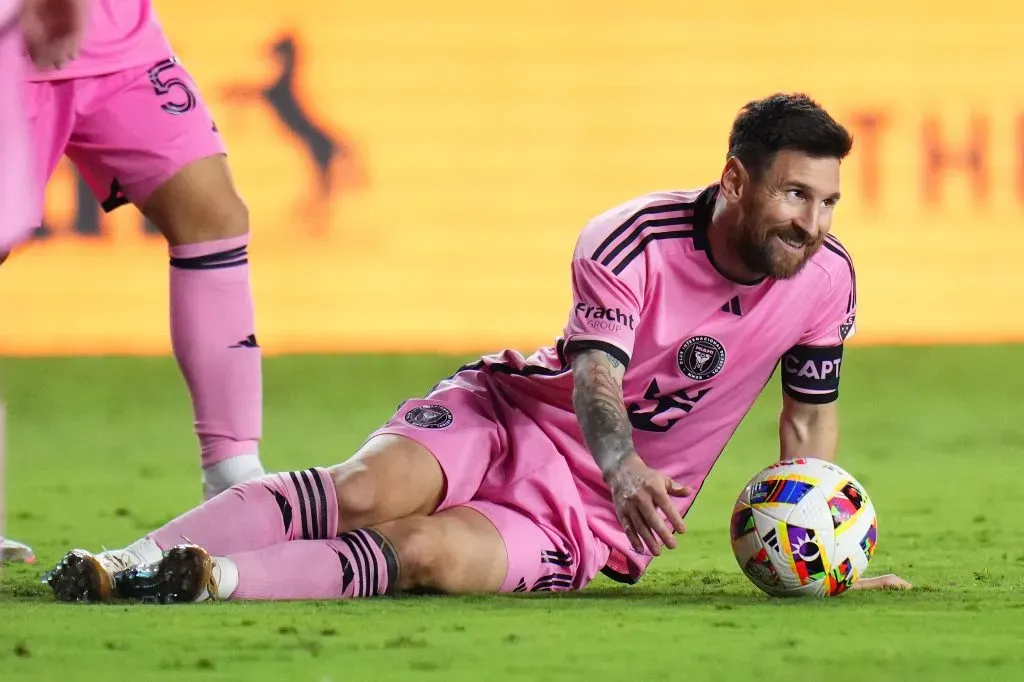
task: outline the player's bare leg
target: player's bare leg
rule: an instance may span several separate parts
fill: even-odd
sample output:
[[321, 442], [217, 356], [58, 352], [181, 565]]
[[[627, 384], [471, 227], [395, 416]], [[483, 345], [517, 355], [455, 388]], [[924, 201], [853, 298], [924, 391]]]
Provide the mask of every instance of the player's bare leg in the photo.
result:
[[249, 223], [247, 208], [236, 190], [224, 155], [214, 155], [189, 164], [154, 191], [139, 208], [161, 231], [169, 243], [171, 260], [170, 289], [171, 338], [175, 355], [192, 396], [196, 432], [200, 442], [205, 500], [237, 484], [264, 475], [258, 449], [262, 425], [261, 352], [256, 339], [248, 260]]
[[269, 475], [240, 484], [195, 508], [125, 548], [95, 554], [75, 549], [43, 579], [62, 601], [85, 601], [105, 598], [112, 593], [103, 586], [112, 584], [114, 574], [126, 568], [157, 563], [165, 552], [182, 543], [192, 543], [217, 556], [234, 555], [299, 540], [329, 540], [350, 531], [432, 512], [444, 495], [445, 481], [440, 465], [431, 453], [414, 441], [396, 435], [380, 435], [368, 440], [349, 461], [331, 468], [319, 468]]
[[117, 573], [114, 583], [118, 596], [162, 603], [185, 603], [209, 599], [268, 600], [327, 599], [368, 597], [399, 592], [429, 592], [455, 594], [498, 592], [504, 583], [508, 561], [504, 541], [487, 517], [468, 507], [454, 507], [429, 517], [415, 516], [341, 534], [337, 539], [318, 541], [297, 541], [224, 557], [215, 557], [197, 544], [174, 547], [158, 563]]
[[338, 507], [338, 533], [379, 524], [413, 515], [427, 515], [433, 512], [443, 498], [445, 490], [445, 477], [440, 465], [431, 453], [419, 443], [399, 435], [383, 434], [369, 439], [352, 458], [329, 469], [334, 484]]

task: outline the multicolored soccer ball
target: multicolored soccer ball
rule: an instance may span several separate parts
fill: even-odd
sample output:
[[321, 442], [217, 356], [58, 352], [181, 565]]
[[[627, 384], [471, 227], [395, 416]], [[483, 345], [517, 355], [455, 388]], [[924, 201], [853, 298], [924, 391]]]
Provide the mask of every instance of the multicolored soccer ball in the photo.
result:
[[845, 592], [864, 574], [874, 553], [877, 540], [877, 521], [874, 507], [863, 486], [841, 467], [823, 460], [809, 458], [778, 462], [759, 472], [744, 488], [735, 504], [731, 520], [731, 539], [733, 552], [742, 571], [760, 589], [772, 596], [831, 597]]

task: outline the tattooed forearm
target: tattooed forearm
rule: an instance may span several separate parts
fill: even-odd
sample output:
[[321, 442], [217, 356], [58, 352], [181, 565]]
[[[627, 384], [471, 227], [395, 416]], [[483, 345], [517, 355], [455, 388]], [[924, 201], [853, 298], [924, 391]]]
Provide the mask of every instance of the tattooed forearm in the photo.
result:
[[627, 457], [635, 452], [632, 437], [632, 429], [624, 403], [622, 389], [622, 380], [625, 370], [621, 362], [603, 351], [591, 349], [576, 356], [573, 361], [574, 381], [573, 403], [579, 424], [587, 445], [603, 474], [611, 472]]

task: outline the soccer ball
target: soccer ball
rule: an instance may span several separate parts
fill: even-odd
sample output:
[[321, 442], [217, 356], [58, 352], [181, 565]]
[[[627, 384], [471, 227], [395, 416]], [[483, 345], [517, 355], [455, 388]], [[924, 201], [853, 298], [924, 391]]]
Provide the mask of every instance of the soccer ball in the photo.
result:
[[863, 486], [841, 467], [823, 460], [808, 458], [778, 462], [766, 468], [753, 477], [738, 497], [731, 518], [731, 539], [734, 555], [744, 574], [760, 589], [772, 596], [832, 597], [845, 592], [864, 574], [875, 550], [877, 538], [877, 522], [874, 507]]

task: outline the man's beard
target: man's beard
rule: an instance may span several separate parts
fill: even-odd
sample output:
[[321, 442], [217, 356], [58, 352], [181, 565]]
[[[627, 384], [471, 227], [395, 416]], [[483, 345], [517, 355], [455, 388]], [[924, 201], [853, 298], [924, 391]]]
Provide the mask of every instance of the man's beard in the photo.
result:
[[[815, 240], [804, 232], [788, 224], [784, 225], [762, 226], [761, 222], [755, 218], [744, 225], [736, 244], [738, 254], [745, 267], [754, 272], [775, 279], [789, 279], [797, 275], [823, 243], [825, 235]], [[787, 240], [801, 250], [791, 252], [778, 239]]]

